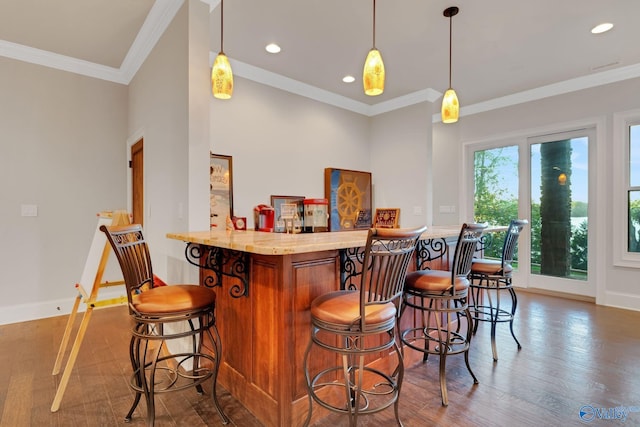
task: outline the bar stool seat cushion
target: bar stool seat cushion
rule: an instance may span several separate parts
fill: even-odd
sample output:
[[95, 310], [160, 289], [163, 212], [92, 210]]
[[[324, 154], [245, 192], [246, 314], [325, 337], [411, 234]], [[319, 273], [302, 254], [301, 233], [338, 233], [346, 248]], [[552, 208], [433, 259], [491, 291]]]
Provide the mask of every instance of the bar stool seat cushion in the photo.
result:
[[[451, 290], [452, 285], [451, 280], [452, 272], [443, 270], [419, 270], [407, 274], [405, 282], [405, 289], [407, 289], [423, 293], [441, 294], [447, 291]], [[468, 289], [470, 282], [466, 277], [456, 276], [454, 280], [456, 294], [464, 292]]]
[[[337, 330], [353, 330], [353, 328], [359, 328], [360, 322], [360, 291], [354, 290], [332, 292], [322, 295], [314, 299], [311, 306], [311, 314], [314, 320], [322, 322], [324, 327], [330, 327]], [[396, 314], [396, 306], [391, 302], [372, 305], [367, 306], [365, 310], [365, 316], [367, 328], [373, 330], [378, 328], [380, 324], [384, 324], [394, 321]]]
[[501, 260], [483, 259], [474, 259], [472, 265], [471, 274], [498, 275], [507, 275], [512, 273], [513, 269], [512, 265], [506, 262], [503, 270]]
[[153, 288], [132, 296], [132, 305], [134, 309], [140, 313], [157, 315], [162, 314], [175, 314], [181, 312], [189, 312], [211, 306], [215, 304], [216, 296], [215, 292], [203, 286], [184, 284]]

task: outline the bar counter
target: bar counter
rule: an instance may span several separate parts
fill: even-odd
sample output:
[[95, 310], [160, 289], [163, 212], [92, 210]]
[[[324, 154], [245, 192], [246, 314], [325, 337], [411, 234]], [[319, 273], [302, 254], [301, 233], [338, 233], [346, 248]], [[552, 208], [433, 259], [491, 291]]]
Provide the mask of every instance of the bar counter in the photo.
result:
[[[214, 230], [198, 232], [170, 233], [166, 237], [187, 243], [185, 254], [188, 261], [199, 267], [201, 284], [215, 289], [217, 296], [217, 322], [223, 347], [219, 377], [219, 383], [266, 426], [289, 427], [302, 425], [308, 409], [306, 386], [302, 366], [304, 351], [310, 338], [309, 306], [314, 298], [327, 292], [358, 286], [358, 258], [366, 242], [367, 230], [298, 234], [288, 234], [247, 231]], [[450, 240], [457, 238], [461, 226], [432, 226], [420, 237], [424, 247], [437, 247], [443, 259]], [[314, 371], [328, 365], [327, 357], [320, 354], [311, 358], [310, 365]], [[413, 325], [417, 320], [413, 313], [404, 313], [400, 327]], [[315, 405], [312, 422], [327, 414]], [[422, 264], [416, 263], [411, 269], [422, 268]]]
[[[211, 246], [262, 255], [281, 255], [294, 254], [362, 247], [366, 242], [368, 230], [364, 230], [333, 232], [292, 234], [260, 232], [251, 230], [241, 231], [214, 230], [204, 231], [166, 234], [168, 238], [207, 246]], [[432, 226], [421, 236], [421, 240], [456, 237], [460, 230], [460, 226]]]

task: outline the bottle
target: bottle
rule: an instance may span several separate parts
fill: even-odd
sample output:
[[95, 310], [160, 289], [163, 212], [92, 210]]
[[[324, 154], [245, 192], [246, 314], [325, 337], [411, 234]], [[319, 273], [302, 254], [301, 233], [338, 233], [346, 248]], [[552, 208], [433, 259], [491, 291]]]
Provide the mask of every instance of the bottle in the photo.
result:
[[301, 233], [303, 228], [303, 223], [299, 215], [296, 213], [293, 218], [293, 232], [294, 234]]
[[280, 215], [275, 222], [274, 232], [280, 233], [284, 233], [286, 231], [285, 228], [285, 221]]

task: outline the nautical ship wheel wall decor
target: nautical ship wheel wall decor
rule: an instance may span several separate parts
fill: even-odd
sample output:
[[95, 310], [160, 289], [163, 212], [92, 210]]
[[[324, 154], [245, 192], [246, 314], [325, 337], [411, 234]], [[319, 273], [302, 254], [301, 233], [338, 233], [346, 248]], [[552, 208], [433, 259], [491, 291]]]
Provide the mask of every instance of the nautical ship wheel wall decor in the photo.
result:
[[361, 229], [370, 228], [372, 221], [371, 173], [367, 172], [332, 168], [325, 168], [325, 197], [329, 202], [329, 231], [337, 231]]

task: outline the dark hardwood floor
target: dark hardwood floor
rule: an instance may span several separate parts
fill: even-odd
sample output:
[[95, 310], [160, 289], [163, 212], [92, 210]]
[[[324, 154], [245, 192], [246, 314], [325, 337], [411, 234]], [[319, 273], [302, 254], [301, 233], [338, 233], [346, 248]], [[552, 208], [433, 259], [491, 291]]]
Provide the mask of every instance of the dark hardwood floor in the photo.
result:
[[[451, 357], [448, 362], [449, 407], [440, 405], [437, 358], [408, 367], [402, 392], [400, 410], [404, 426], [521, 426], [592, 425], [597, 426], [640, 425], [640, 312], [597, 306], [590, 303], [519, 291], [519, 304], [515, 330], [523, 346], [519, 352], [505, 324], [497, 326], [499, 362], [492, 361], [488, 324], [481, 324], [472, 344], [470, 362], [480, 382], [474, 386], [461, 357]], [[133, 395], [127, 386], [131, 368], [128, 359], [129, 319], [126, 306], [119, 306], [95, 311], [59, 411], [51, 414], [50, 409], [59, 379], [51, 374], [67, 316], [0, 326], [0, 426], [122, 426]], [[195, 391], [188, 390], [160, 396], [157, 400], [157, 426], [222, 426], [208, 395], [200, 396]], [[261, 426], [256, 420], [224, 390], [220, 388], [221, 402], [234, 425], [245, 427]], [[388, 409], [378, 414], [360, 419], [363, 426], [394, 426], [392, 409]], [[314, 427], [346, 426], [344, 418], [332, 414], [318, 423]], [[129, 426], [144, 426], [145, 406], [142, 402]], [[626, 419], [602, 419], [624, 414], [626, 409]], [[583, 420], [580, 416], [581, 407], [587, 412]]]

